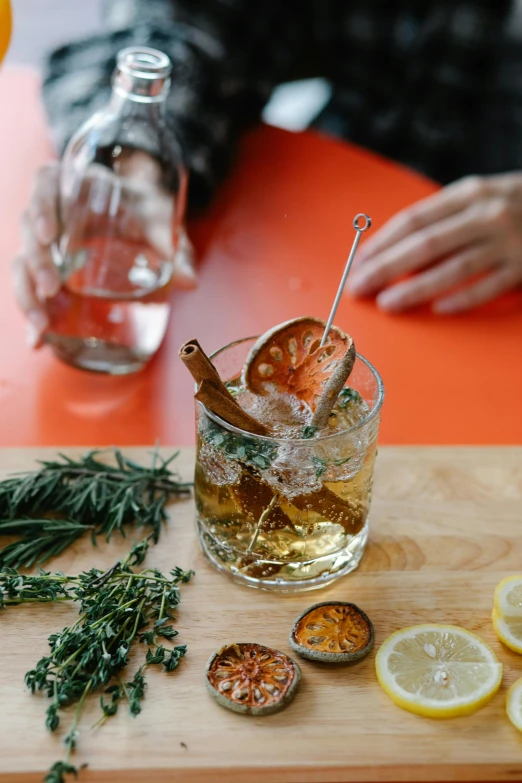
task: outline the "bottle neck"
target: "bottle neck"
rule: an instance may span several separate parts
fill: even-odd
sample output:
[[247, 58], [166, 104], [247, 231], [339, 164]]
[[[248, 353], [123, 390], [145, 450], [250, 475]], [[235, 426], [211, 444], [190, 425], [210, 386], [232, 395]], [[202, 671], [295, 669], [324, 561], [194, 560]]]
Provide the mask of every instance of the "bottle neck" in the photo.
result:
[[117, 67], [114, 73], [112, 82], [113, 88], [111, 102], [111, 108], [116, 114], [128, 116], [146, 115], [148, 117], [161, 117], [165, 110], [165, 102], [170, 86], [171, 63], [166, 55], [154, 49], [131, 47], [120, 52], [117, 59]]
[[165, 98], [166, 94], [159, 100], [157, 99], [152, 102], [137, 100], [134, 94], [121, 91], [114, 86], [110, 102], [110, 112], [121, 117], [146, 117], [152, 120], [160, 120], [164, 117], [166, 106]]

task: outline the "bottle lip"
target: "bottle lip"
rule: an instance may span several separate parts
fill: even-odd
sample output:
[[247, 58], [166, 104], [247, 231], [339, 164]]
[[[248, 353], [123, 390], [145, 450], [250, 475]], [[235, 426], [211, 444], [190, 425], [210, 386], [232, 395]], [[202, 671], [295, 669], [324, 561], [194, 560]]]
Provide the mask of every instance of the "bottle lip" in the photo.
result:
[[170, 58], [164, 53], [157, 49], [141, 46], [131, 46], [120, 51], [117, 56], [117, 66], [120, 71], [130, 76], [147, 79], [156, 79], [159, 77], [168, 77], [172, 70], [172, 64]]

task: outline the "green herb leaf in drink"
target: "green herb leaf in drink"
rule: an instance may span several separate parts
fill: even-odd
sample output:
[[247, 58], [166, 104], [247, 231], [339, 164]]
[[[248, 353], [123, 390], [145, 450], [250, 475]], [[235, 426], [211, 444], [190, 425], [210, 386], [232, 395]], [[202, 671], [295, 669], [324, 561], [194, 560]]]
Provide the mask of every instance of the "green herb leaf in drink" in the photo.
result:
[[224, 457], [261, 470], [268, 469], [277, 456], [278, 450], [276, 445], [259, 439], [250, 438], [226, 431], [209, 419], [205, 420], [202, 434], [205, 441], [222, 453]]
[[356, 390], [350, 387], [346, 387], [339, 393], [337, 402], [342, 408], [346, 408], [349, 404], [353, 402], [360, 403], [362, 400], [360, 393]]

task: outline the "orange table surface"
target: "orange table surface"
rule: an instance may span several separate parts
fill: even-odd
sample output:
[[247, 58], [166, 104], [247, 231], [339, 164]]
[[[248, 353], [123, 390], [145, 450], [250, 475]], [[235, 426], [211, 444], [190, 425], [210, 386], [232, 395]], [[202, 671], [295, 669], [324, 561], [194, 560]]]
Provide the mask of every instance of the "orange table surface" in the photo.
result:
[[[20, 243], [19, 218], [26, 204], [34, 172], [52, 151], [40, 102], [37, 74], [26, 69], [4, 69], [0, 74], [0, 262], [0, 446], [49, 445], [188, 443], [193, 441], [192, 381], [176, 355], [182, 341], [196, 335], [208, 352], [234, 339], [262, 332], [275, 323], [304, 314], [327, 317], [353, 237], [352, 217], [362, 211], [371, 215], [376, 229], [399, 209], [434, 191], [436, 186], [424, 178], [361, 149], [311, 133], [294, 134], [263, 126], [244, 138], [234, 169], [206, 216], [189, 226], [199, 257], [200, 284], [196, 292], [176, 292], [168, 335], [157, 357], [143, 373], [117, 378], [86, 373], [61, 364], [46, 348], [36, 353], [26, 346], [24, 323], [12, 296], [9, 264]], [[380, 441], [388, 444], [509, 444], [522, 443], [522, 295], [518, 292], [481, 311], [457, 317], [436, 317], [425, 311], [395, 317], [380, 313], [372, 302], [343, 298], [335, 322], [353, 335], [357, 348], [381, 371], [386, 389]]]

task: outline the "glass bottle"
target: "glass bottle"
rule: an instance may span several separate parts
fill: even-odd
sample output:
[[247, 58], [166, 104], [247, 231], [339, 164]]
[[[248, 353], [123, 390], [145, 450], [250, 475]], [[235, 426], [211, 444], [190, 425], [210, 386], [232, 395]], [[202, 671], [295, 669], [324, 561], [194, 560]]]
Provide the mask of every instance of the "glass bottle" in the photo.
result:
[[165, 333], [170, 313], [170, 292], [173, 264], [184, 214], [187, 178], [179, 147], [165, 124], [165, 102], [170, 86], [171, 61], [163, 52], [143, 47], [131, 47], [119, 52], [109, 105], [86, 122], [69, 142], [61, 163], [59, 206], [61, 237], [52, 252], [62, 280], [61, 290], [49, 303], [50, 324], [46, 339], [60, 359], [84, 369], [115, 374], [125, 374], [141, 369], [159, 348]]

